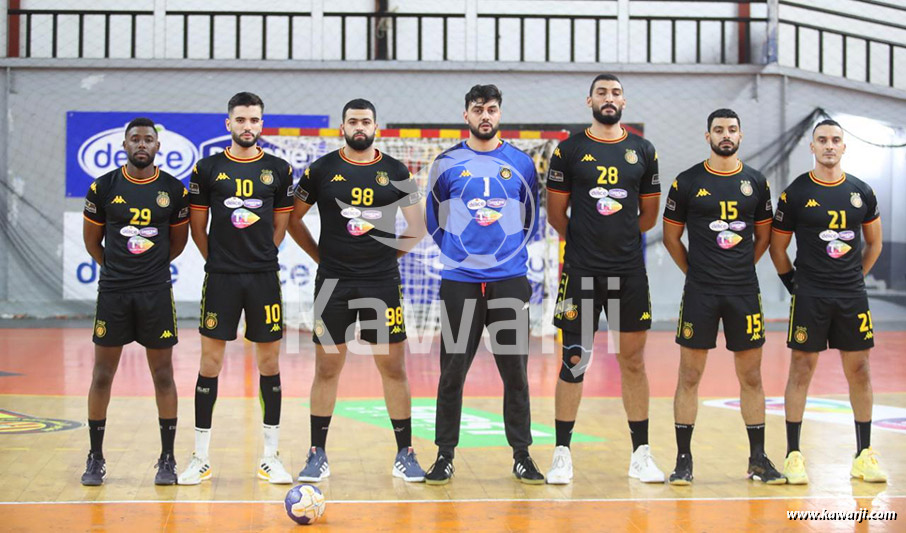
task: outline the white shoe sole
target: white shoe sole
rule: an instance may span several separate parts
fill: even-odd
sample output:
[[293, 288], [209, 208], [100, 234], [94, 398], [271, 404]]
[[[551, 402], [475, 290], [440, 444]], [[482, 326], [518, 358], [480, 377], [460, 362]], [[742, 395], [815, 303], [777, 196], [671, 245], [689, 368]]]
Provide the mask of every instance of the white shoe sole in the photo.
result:
[[636, 479], [644, 483], [664, 483], [665, 479], [664, 475], [644, 478], [641, 476], [630, 471], [627, 475], [631, 478]]
[[573, 477], [560, 477], [552, 476], [549, 473], [546, 477], [546, 483], [554, 485], [566, 485], [571, 483]]
[[425, 482], [425, 476], [410, 477], [406, 476], [403, 472], [399, 471], [395, 466], [392, 470], [392, 476], [396, 478], [402, 479], [407, 482]]
[[303, 476], [300, 475], [297, 479], [297, 481], [304, 482], [313, 483], [317, 483], [330, 476], [330, 472], [329, 467], [319, 477]]

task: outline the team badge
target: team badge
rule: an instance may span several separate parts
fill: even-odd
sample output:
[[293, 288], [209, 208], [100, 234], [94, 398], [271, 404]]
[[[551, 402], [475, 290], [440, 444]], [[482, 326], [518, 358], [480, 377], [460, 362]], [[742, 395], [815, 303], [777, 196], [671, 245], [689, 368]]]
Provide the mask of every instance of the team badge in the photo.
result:
[[638, 156], [636, 151], [628, 148], [625, 152], [624, 157], [625, 161], [630, 164], [636, 164], [638, 161]]
[[751, 182], [748, 180], [742, 180], [740, 184], [740, 190], [743, 195], [748, 197], [752, 195], [754, 191]]
[[853, 192], [850, 199], [851, 205], [857, 209], [863, 207], [863, 202], [861, 196], [858, 192]]
[[684, 322], [681, 331], [683, 338], [688, 340], [692, 338], [694, 334], [693, 324], [690, 322]]
[[806, 342], [808, 338], [807, 329], [805, 326], [797, 326], [793, 337], [797, 343], [802, 344]]
[[323, 335], [324, 333], [325, 325], [324, 327], [324, 322], [321, 320], [316, 320], [315, 323], [314, 331], [315, 335], [319, 337]]
[[259, 176], [259, 180], [265, 185], [270, 185], [273, 183], [274, 179], [273, 175], [273, 171], [269, 169], [263, 169]]
[[500, 177], [506, 180], [510, 179], [512, 176], [512, 170], [508, 167], [502, 167], [499, 172]]
[[383, 171], [377, 171], [376, 176], [376, 181], [379, 185], [384, 186], [388, 185], [390, 181], [387, 172]]
[[0, 434], [25, 434], [46, 433], [69, 430], [79, 428], [85, 425], [75, 421], [57, 419], [43, 418], [15, 412], [4, 409], [0, 409]]
[[212, 330], [216, 328], [218, 324], [217, 315], [216, 313], [208, 312], [205, 317], [204, 322], [204, 327], [207, 329]]
[[160, 191], [157, 196], [156, 201], [157, 205], [162, 208], [167, 208], [170, 204], [170, 198], [168, 193], [164, 191]]
[[303, 176], [306, 178], [309, 178], [310, 176], [310, 167], [307, 167], [304, 172]]
[[576, 319], [578, 316], [578, 309], [576, 305], [573, 305], [564, 311], [564, 316], [566, 319], [571, 321]]
[[95, 330], [95, 337], [102, 338], [107, 334], [106, 321], [96, 321]]

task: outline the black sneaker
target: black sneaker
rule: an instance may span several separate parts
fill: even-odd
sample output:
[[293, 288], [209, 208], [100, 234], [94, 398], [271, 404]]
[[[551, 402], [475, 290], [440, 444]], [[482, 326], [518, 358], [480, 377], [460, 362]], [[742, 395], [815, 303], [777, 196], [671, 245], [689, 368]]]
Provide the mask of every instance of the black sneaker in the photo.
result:
[[106, 477], [106, 465], [104, 457], [96, 457], [93, 453], [89, 452], [86, 464], [86, 469], [81, 478], [81, 484], [87, 486], [98, 486], [102, 485]]
[[749, 457], [748, 470], [748, 477], [762, 482], [769, 485], [779, 485], [787, 483], [787, 479], [777, 470], [766, 454], [762, 453], [754, 457]]
[[177, 481], [176, 464], [175, 459], [171, 453], [165, 453], [160, 456], [156, 466], [158, 471], [155, 477], [155, 485], [175, 485]]
[[425, 483], [429, 485], [443, 485], [448, 483], [454, 474], [454, 468], [452, 463], [452, 459], [444, 455], [438, 455], [436, 460], [425, 475]]
[[544, 484], [545, 480], [544, 475], [538, 470], [537, 466], [531, 458], [527, 454], [524, 458], [518, 459], [514, 462], [513, 473], [516, 478], [525, 484], [531, 484], [533, 485]]
[[691, 485], [693, 478], [693, 463], [691, 454], [678, 454], [676, 464], [674, 471], [670, 474], [668, 482], [672, 485], [678, 485], [682, 486]]

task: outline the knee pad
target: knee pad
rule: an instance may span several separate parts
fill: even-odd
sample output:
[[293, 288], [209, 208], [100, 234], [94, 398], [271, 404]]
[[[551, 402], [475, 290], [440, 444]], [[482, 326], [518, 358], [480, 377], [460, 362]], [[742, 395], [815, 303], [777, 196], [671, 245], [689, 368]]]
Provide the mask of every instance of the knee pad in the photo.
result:
[[569, 383], [580, 383], [583, 381], [585, 372], [591, 361], [592, 355], [592, 351], [591, 347], [585, 348], [581, 342], [581, 334], [562, 330], [562, 356], [563, 362], [559, 376], [562, 381]]

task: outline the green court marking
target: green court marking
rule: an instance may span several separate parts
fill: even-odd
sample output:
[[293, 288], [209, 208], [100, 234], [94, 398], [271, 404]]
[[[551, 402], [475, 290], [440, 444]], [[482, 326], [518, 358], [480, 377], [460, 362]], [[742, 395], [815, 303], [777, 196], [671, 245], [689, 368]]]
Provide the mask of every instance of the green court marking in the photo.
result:
[[[463, 406], [459, 447], [470, 448], [501, 446], [508, 446], [502, 415]], [[383, 428], [391, 429], [389, 419], [383, 399], [355, 401], [337, 401], [334, 416], [341, 416]], [[435, 408], [436, 400], [432, 398], [412, 398], [412, 431], [413, 435], [433, 442], [435, 435]], [[531, 429], [534, 445], [555, 444], [555, 428], [548, 425], [533, 423]], [[572, 443], [590, 442], [603, 442], [607, 439], [579, 433], [572, 433]]]

